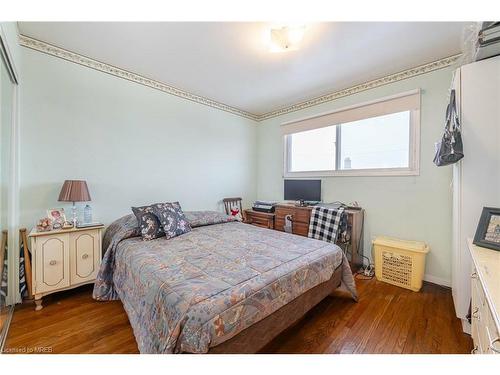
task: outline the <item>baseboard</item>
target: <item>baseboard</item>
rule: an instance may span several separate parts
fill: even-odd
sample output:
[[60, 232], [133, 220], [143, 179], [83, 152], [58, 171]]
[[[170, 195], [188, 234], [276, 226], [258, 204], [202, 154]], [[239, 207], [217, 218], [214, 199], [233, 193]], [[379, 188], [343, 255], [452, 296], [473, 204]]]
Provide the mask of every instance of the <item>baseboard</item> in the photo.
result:
[[431, 275], [426, 274], [425, 276], [424, 274], [424, 281], [430, 282], [431, 283], [451, 288], [451, 281], [438, 277]]

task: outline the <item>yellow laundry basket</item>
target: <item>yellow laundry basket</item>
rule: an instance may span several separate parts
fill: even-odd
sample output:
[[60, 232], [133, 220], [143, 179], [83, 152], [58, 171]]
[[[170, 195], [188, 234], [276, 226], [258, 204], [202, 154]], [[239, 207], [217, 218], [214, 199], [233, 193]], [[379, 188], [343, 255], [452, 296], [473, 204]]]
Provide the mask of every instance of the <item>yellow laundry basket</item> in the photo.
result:
[[402, 240], [383, 236], [379, 236], [373, 242], [375, 257], [375, 273], [378, 280], [415, 291], [419, 291], [422, 285], [425, 267], [425, 261], [426, 255], [429, 251], [429, 247], [423, 242]]

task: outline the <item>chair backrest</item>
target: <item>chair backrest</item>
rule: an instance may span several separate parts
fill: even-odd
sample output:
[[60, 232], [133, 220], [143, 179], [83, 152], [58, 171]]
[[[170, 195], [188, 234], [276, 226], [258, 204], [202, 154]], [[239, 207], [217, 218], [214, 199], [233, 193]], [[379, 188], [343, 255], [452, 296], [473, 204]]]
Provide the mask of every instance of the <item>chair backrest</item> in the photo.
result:
[[242, 203], [242, 198], [238, 197], [236, 198], [224, 198], [223, 201], [226, 213], [226, 214], [230, 215], [231, 213], [231, 208], [235, 207], [239, 208], [239, 212], [242, 214], [243, 214]]

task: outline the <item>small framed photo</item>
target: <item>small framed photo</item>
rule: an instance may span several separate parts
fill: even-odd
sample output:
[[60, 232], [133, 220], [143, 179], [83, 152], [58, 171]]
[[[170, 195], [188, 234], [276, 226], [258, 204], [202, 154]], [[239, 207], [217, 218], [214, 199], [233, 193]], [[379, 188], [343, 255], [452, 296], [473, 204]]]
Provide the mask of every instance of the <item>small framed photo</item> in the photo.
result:
[[474, 238], [473, 244], [484, 247], [495, 250], [500, 251], [500, 208], [484, 207], [481, 216]]
[[66, 218], [65, 213], [63, 208], [53, 208], [47, 210], [47, 217], [52, 220], [54, 230], [55, 229], [60, 229], [66, 221]]

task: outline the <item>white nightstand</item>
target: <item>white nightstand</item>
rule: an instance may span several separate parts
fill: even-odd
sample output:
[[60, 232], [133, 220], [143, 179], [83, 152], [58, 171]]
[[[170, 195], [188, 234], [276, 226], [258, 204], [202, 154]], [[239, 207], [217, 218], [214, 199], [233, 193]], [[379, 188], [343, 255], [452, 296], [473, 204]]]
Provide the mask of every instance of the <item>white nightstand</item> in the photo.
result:
[[32, 260], [32, 287], [37, 311], [42, 309], [42, 297], [52, 293], [73, 288], [82, 285], [94, 282], [98, 272], [102, 256], [101, 243], [102, 230], [103, 226], [88, 228], [78, 228], [45, 232], [37, 232], [34, 228], [30, 233]]

